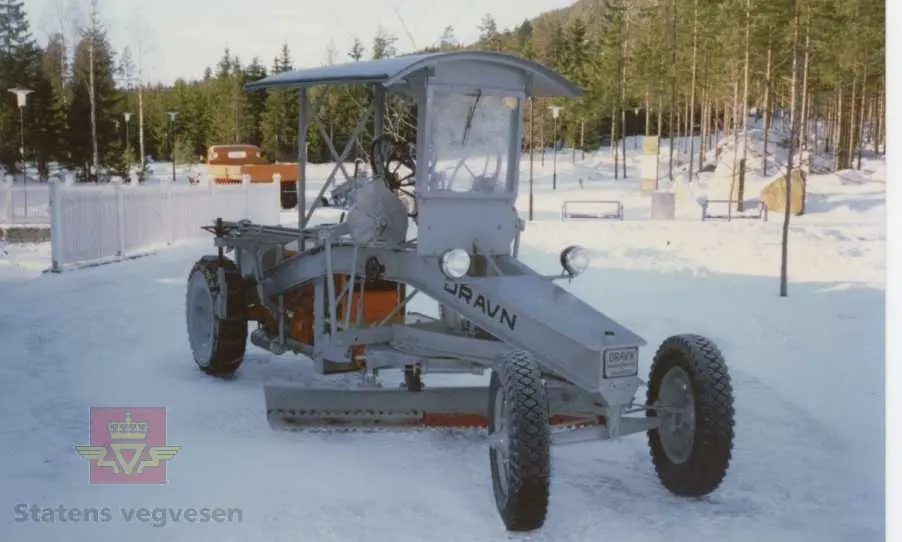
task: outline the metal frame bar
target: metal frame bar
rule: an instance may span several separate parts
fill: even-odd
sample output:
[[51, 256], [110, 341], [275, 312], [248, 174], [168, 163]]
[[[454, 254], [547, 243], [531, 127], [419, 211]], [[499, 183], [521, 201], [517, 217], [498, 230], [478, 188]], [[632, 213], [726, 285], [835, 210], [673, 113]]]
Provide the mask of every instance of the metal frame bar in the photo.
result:
[[[490, 366], [498, 353], [492, 347], [524, 349], [535, 353], [547, 370], [588, 391], [602, 391], [608, 404], [623, 404], [631, 400], [639, 382], [637, 376], [611, 380], [603, 378], [601, 368], [604, 350], [644, 347], [645, 341], [603, 314], [586, 306], [566, 290], [562, 290], [521, 262], [509, 256], [495, 256], [492, 267], [498, 277], [468, 277], [466, 281], [449, 283], [440, 272], [436, 261], [418, 255], [414, 249], [344, 244], [333, 237], [341, 230], [339, 225], [304, 231], [294, 230], [295, 235], [316, 237], [317, 245], [303, 253], [297, 254], [265, 270], [254, 269], [262, 299], [277, 296], [299, 285], [311, 282], [324, 284], [326, 303], [315, 302], [314, 357], [321, 368], [327, 363], [350, 363], [348, 352], [350, 345], [387, 346], [396, 357], [397, 362], [379, 362], [378, 365], [417, 364], [423, 358], [456, 358], [467, 364]], [[492, 344], [453, 335], [439, 328], [424, 326], [376, 326], [366, 329], [340, 329], [337, 311], [338, 293], [332, 282], [336, 273], [354, 276], [364, 272], [364, 264], [370, 258], [376, 258], [384, 269], [384, 278], [408, 285], [422, 291], [500, 339]], [[533, 315], [529, 303], [523, 305], [497, 289], [499, 282], [520, 281], [524, 284], [512, 288], [531, 287], [534, 296], [552, 297], [556, 300], [555, 317]], [[223, 245], [254, 246], [269, 234], [257, 225], [238, 223], [233, 234], [220, 240]], [[497, 308], [504, 304], [519, 318], [516, 328], [506, 325], [487, 309], [493, 298]], [[286, 239], [290, 228], [266, 228], [273, 231], [276, 244]], [[471, 302], [475, 294], [459, 295], [459, 287], [485, 296], [481, 307]], [[574, 329], [603, 331], [604, 338], [598, 338], [598, 332], [573, 334]], [[324, 329], [326, 314], [333, 324], [327, 335]], [[575, 329], [566, 322], [575, 318], [581, 323]]]

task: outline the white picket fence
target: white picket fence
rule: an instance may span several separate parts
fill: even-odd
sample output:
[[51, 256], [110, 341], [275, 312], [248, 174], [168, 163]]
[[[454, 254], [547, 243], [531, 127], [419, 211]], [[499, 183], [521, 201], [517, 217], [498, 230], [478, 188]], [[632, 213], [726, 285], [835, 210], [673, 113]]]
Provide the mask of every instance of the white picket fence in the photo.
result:
[[15, 184], [9, 179], [4, 180], [0, 179], [0, 225], [49, 225], [50, 220], [49, 201], [49, 185], [44, 183], [33, 183], [25, 185], [21, 183]]
[[211, 235], [200, 228], [211, 224], [219, 217], [228, 220], [248, 219], [262, 224], [278, 224], [280, 214], [279, 183], [217, 185], [213, 183], [197, 185], [174, 185], [167, 183], [152, 186], [116, 183], [101, 185], [84, 185], [51, 181], [49, 189], [49, 220], [51, 231], [52, 271], [59, 272], [67, 268], [129, 257], [180, 241]]

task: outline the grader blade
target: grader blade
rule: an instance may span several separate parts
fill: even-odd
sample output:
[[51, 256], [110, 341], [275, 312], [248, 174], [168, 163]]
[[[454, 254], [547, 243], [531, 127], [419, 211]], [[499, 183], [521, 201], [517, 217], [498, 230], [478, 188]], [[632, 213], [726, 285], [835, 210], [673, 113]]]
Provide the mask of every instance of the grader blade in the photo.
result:
[[456, 387], [430, 388], [414, 392], [403, 389], [360, 388], [342, 389], [323, 389], [278, 385], [271, 385], [264, 388], [268, 422], [275, 429], [308, 428], [312, 427], [409, 428], [423, 427], [466, 428], [487, 427], [488, 390], [484, 387]]
[[[402, 389], [364, 388], [336, 389], [308, 388], [285, 385], [269, 385], [264, 387], [268, 421], [273, 429], [297, 430], [307, 428], [399, 428], [487, 428], [489, 394], [487, 387], [446, 387], [428, 388], [414, 392]], [[573, 428], [604, 424], [604, 417], [569, 412], [555, 399], [557, 390], [551, 390], [550, 425], [561, 428], [566, 427]]]

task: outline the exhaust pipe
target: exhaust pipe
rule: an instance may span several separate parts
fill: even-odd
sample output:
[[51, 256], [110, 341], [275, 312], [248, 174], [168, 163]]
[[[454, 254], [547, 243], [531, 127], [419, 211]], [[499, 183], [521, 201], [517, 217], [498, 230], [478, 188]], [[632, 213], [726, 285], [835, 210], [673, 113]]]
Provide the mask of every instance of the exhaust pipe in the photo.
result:
[[251, 333], [250, 339], [251, 343], [276, 355], [284, 354], [286, 350], [284, 346], [280, 344], [272, 337], [261, 328], [258, 328]]
[[251, 333], [250, 339], [251, 343], [276, 355], [281, 355], [290, 350], [292, 353], [307, 355], [309, 356], [313, 354], [313, 349], [311, 346], [290, 338], [286, 338], [283, 345], [274, 337], [269, 334], [262, 328], [258, 328]]

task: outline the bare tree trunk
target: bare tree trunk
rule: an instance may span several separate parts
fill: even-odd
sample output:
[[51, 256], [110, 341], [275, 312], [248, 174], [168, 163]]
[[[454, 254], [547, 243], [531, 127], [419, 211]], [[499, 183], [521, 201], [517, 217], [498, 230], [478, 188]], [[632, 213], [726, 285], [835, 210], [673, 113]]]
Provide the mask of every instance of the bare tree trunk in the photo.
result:
[[581, 118], [580, 125], [580, 142], [581, 156], [581, 160], [585, 161], [585, 120]]
[[732, 207], [734, 199], [736, 195], [737, 175], [737, 160], [739, 152], [738, 146], [739, 142], [739, 93], [738, 70], [734, 61], [732, 70], [733, 74], [733, 92], [732, 115], [733, 149], [733, 161], [731, 175], [731, 186], [728, 205], [728, 219], [732, 219]]
[[742, 116], [743, 134], [743, 145], [742, 156], [740, 164], [740, 170], [738, 192], [738, 201], [737, 210], [741, 212], [744, 210], [744, 204], [745, 176], [747, 160], [748, 134], [748, 119], [749, 75], [750, 34], [751, 28], [751, 0], [746, 0], [746, 21], [743, 86], [743, 94], [741, 112]]
[[671, 25], [672, 32], [671, 53], [671, 97], [670, 108], [669, 133], [669, 160], [668, 171], [669, 179], [672, 183], [674, 179], [673, 174], [674, 150], [675, 145], [674, 140], [675, 133], [674, 126], [674, 116], [677, 105], [676, 64], [677, 40], [677, 7], [676, 0], [670, 0], [672, 18]]
[[626, 27], [628, 20], [624, 12], [622, 13], [619, 31], [620, 35], [620, 44], [619, 61], [620, 89], [619, 102], [621, 125], [621, 139], [623, 178], [627, 179], [626, 160], [626, 105], [625, 101], [626, 95], [626, 87], [625, 83], [626, 75], [626, 61], [625, 57], [626, 35], [628, 35], [628, 30]]
[[788, 236], [792, 205], [792, 188], [791, 177], [793, 166], [793, 156], [795, 137], [798, 127], [800, 116], [797, 107], [800, 91], [799, 87], [801, 80], [800, 72], [801, 68], [799, 49], [799, 19], [798, 6], [796, 0], [792, 0], [794, 21], [793, 44], [793, 65], [791, 111], [791, 125], [790, 144], [786, 169], [785, 185], [786, 185], [784, 221], [782, 233], [780, 297], [788, 297]]
[[830, 110], [830, 118], [827, 127], [829, 143], [829, 147], [826, 151], [836, 154], [837, 146], [837, 141], [839, 136], [838, 129], [839, 124], [837, 120], [842, 103], [842, 87], [838, 85], [835, 91], [835, 95], [831, 101]]
[[772, 57], [772, 40], [769, 36], [768, 43], [765, 77], [764, 98], [764, 103], [763, 107], [764, 111], [764, 151], [762, 159], [762, 165], [763, 175], [767, 177], [768, 153], [769, 138], [771, 126], [771, 105], [770, 101], [771, 97]]
[[709, 151], [713, 149], [716, 144], [717, 130], [717, 115], [716, 100], [710, 96], [710, 92], [709, 90], [708, 105], [708, 118], [707, 123], [708, 131], [706, 145], [706, 150]]
[[625, 98], [625, 85], [621, 85], [621, 105], [620, 112], [621, 132], [622, 168], [623, 178], [627, 179], [626, 162], [626, 132], [625, 128], [626, 122], [626, 110], [624, 106]]
[[688, 144], [689, 146], [688, 138], [690, 134], [689, 118], [690, 114], [690, 105], [688, 101], [684, 103], [684, 112], [682, 118], [683, 134], [683, 138], [681, 147], [681, 152], [684, 153], [688, 152]]
[[[811, 28], [811, 8], [809, 3], [806, 8], [805, 38], [804, 47], [804, 52], [802, 86], [802, 100], [801, 113], [802, 115], [800, 127], [801, 132], [800, 137], [800, 143], [801, 153], [809, 152], [808, 146], [809, 132], [809, 92], [808, 85], [810, 37]], [[809, 170], [810, 172], [811, 158], [813, 153], [809, 153]], [[800, 167], [801, 165], [801, 157], [805, 154], [800, 154]]]
[[864, 134], [865, 114], [867, 99], [867, 88], [868, 68], [866, 63], [863, 69], [863, 77], [861, 89], [861, 98], [860, 115], [858, 125], [858, 137], [859, 143], [857, 147], [857, 169], [860, 170], [862, 165], [862, 149], [864, 145]]
[[[812, 109], [814, 119], [813, 136], [813, 149], [811, 152], [812, 157], [818, 153], [818, 143], [821, 135], [820, 128], [820, 122], [822, 115], [820, 106], [817, 104], [813, 104]], [[809, 164], [809, 172], [813, 164], [813, 157]]]
[[137, 67], [138, 79], [137, 83], [138, 105], [138, 134], [141, 172], [139, 175], [139, 180], [143, 180], [143, 173], [146, 166], [145, 159], [146, 155], [145, 150], [144, 125], [143, 77], [143, 49], [144, 45], [143, 38], [143, 34], [139, 33], [137, 39]]
[[611, 120], [611, 145], [614, 158], [615, 180], [619, 178], [619, 146], [616, 138], [617, 134], [617, 125], [618, 121], [616, 104], [612, 107]]
[[97, 21], [97, 0], [91, 0], [90, 29], [89, 52], [89, 90], [91, 123], [92, 145], [93, 180], [97, 183], [99, 172], [99, 155], [97, 137], [96, 108], [96, 100], [94, 74], [95, 70], [94, 66], [95, 46], [97, 39], [98, 24]]
[[707, 88], [703, 86], [700, 106], [700, 113], [701, 117], [700, 122], [700, 138], [698, 152], [698, 170], [700, 173], [704, 165], [704, 157], [706, 148], [708, 132], [708, 92]]
[[647, 137], [650, 135], [650, 99], [649, 92], [646, 90], [644, 104], [645, 105], [644, 136]]
[[660, 139], [662, 135], [663, 123], [663, 98], [659, 93], [657, 103], [657, 114], [656, 131], [656, 135], [658, 139], [660, 145]]
[[708, 128], [707, 122], [709, 117], [708, 110], [709, 85], [708, 78], [708, 56], [706, 52], [704, 57], [702, 81], [701, 89], [702, 93], [700, 104], [700, 136], [698, 160], [698, 169], [700, 172], [704, 165], [704, 157], [706, 148]]
[[857, 69], [853, 81], [851, 101], [848, 106], [848, 121], [849, 125], [848, 136], [848, 143], [846, 147], [847, 155], [847, 164], [841, 169], [848, 169], [852, 167], [852, 161], [855, 155], [857, 128], [856, 116], [857, 112], [856, 106], [859, 95], [859, 81]]
[[883, 140], [883, 134], [886, 130], [886, 88], [884, 85], [885, 76], [880, 75], [880, 89], [877, 94], [877, 118], [875, 119], [874, 150], [874, 158], [880, 158], [880, 144]]
[[540, 115], [540, 127], [541, 149], [542, 153], [541, 154], [540, 164], [544, 169], [545, 157], [547, 153], [545, 133], [545, 116], [546, 109], [541, 106], [545, 105], [540, 102], [540, 109], [539, 107]]
[[844, 152], [844, 141], [842, 127], [842, 122], [844, 107], [844, 97], [845, 91], [840, 84], [837, 90], [837, 94], [836, 105], [834, 111], [834, 117], [832, 122], [834, 135], [833, 140], [834, 166], [835, 170], [841, 169], [840, 164], [840, 157]]

